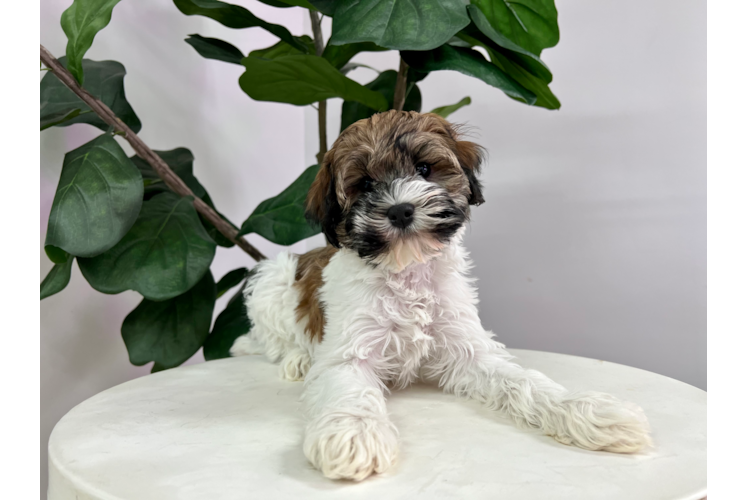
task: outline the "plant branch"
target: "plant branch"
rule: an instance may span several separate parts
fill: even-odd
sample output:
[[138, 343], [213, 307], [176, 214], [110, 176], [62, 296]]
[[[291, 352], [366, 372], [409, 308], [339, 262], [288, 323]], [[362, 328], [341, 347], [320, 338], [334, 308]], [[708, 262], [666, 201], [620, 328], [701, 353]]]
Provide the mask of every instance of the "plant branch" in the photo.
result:
[[400, 57], [400, 64], [396, 82], [393, 103], [393, 109], [400, 111], [404, 110], [403, 109], [406, 96], [408, 66], [404, 60]]
[[[319, 151], [317, 155], [318, 164], [321, 165], [327, 149], [326, 119], [327, 111], [326, 100], [318, 102], [318, 120], [319, 142]], [[311, 21], [316, 55], [322, 56], [324, 49], [324, 41], [321, 26], [321, 19], [318, 13], [311, 10], [309, 12]]]
[[257, 261], [267, 258], [245, 239], [238, 235], [238, 230], [234, 228], [232, 224], [223, 219], [218, 213], [203, 201], [195, 196], [191, 190], [152, 149], [147, 146], [110, 108], [79, 85], [72, 75], [44, 46], [40, 44], [40, 59], [59, 80], [71, 90], [97, 114], [103, 121], [111, 126], [118, 135], [122, 135], [133, 148], [137, 154], [150, 165], [169, 188], [180, 196], [192, 196], [195, 209], [224, 235]]

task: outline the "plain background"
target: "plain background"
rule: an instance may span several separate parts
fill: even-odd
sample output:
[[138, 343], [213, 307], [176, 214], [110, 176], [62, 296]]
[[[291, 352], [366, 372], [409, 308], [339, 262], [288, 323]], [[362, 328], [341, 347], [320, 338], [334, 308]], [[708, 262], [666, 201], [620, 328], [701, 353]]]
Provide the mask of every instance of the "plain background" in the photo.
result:
[[[482, 175], [487, 203], [474, 210], [466, 243], [474, 258], [484, 324], [507, 346], [569, 353], [623, 363], [660, 373], [706, 389], [706, 1], [676, 0], [614, 2], [558, 0], [561, 43], [542, 55], [554, 74], [552, 88], [563, 104], [560, 112], [526, 107], [479, 81], [451, 72], [433, 73], [420, 85], [426, 111], [470, 95], [474, 103], [451, 117], [472, 126], [475, 140], [489, 149], [489, 160]], [[111, 24], [98, 35], [87, 57], [97, 60], [114, 59], [125, 64], [127, 97], [143, 122], [142, 138], [154, 149], [190, 148], [196, 157], [195, 172], [225, 215], [239, 224], [262, 199], [279, 192], [313, 161], [316, 150], [316, 113], [310, 108], [251, 101], [236, 85], [243, 68], [201, 58], [183, 40], [190, 32], [229, 40], [245, 52], [273, 44], [277, 39], [259, 29], [231, 30], [205, 18], [183, 16], [170, 1], [129, 0], [116, 6]], [[150, 367], [130, 366], [119, 332], [122, 320], [140, 300], [133, 291], [110, 297], [91, 290], [75, 267], [69, 288], [41, 303], [41, 446], [42, 492], [46, 490], [46, 441], [55, 423], [74, 405], [109, 387], [149, 372]], [[40, 277], [52, 267], [42, 250], [46, 224], [64, 154], [100, 133], [86, 124], [47, 130], [41, 136]], [[58, 21], [69, 0], [41, 0], [41, 42], [56, 56], [64, 55], [65, 38]], [[299, 9], [274, 9], [255, 1], [240, 2], [266, 21], [284, 24], [295, 34], [310, 33], [307, 13]], [[219, 249], [212, 269], [217, 278], [230, 269], [253, 264], [239, 249]], [[357, 59], [381, 70], [397, 68], [395, 52], [363, 55]], [[329, 138], [338, 134], [340, 102], [330, 102]], [[248, 239], [269, 256], [283, 249], [252, 235]], [[349, 75], [364, 84], [377, 76], [371, 70], [359, 69]], [[321, 244], [320, 236], [293, 246], [298, 252]], [[200, 352], [189, 362], [203, 362]]]

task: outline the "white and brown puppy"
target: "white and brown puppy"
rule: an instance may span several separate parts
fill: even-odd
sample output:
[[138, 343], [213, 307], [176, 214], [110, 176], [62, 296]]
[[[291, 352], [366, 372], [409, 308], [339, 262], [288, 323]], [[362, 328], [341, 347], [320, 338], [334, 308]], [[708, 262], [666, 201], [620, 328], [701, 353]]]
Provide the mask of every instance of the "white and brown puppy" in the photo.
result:
[[355, 123], [342, 133], [326, 156], [307, 198], [309, 218], [321, 224], [329, 245], [300, 256], [282, 252], [275, 260], [262, 262], [246, 289], [246, 302], [253, 329], [232, 346], [232, 355], [264, 353], [273, 361], [280, 361], [282, 377], [291, 380], [305, 379], [303, 402], [308, 421], [303, 449], [310, 462], [328, 477], [359, 480], [390, 468], [397, 455], [397, 431], [388, 417], [384, 396], [390, 388], [402, 388], [419, 379], [436, 383], [446, 391], [477, 400], [511, 417], [519, 425], [538, 429], [563, 443], [587, 449], [629, 453], [649, 444], [647, 421], [638, 407], [602, 393], [571, 393], [537, 371], [522, 369], [479, 322], [477, 290], [468, 274], [471, 264], [462, 242], [463, 228], [470, 215], [470, 206], [484, 201], [477, 177], [483, 150], [474, 143], [462, 140], [454, 126], [435, 114], [389, 111]]

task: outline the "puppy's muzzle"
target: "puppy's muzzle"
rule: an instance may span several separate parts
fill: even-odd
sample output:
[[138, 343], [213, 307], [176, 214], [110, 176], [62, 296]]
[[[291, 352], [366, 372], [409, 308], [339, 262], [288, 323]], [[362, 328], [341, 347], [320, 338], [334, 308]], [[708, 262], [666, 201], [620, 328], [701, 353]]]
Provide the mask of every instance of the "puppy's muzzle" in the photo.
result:
[[402, 229], [404, 229], [412, 223], [414, 219], [415, 206], [410, 203], [402, 203], [390, 207], [387, 212], [387, 216], [393, 226]]

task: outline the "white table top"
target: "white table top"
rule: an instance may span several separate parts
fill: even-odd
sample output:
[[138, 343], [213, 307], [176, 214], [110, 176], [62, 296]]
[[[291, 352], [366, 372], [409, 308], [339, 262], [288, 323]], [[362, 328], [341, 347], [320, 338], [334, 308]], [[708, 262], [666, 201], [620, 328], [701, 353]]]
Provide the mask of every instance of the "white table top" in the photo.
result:
[[646, 499], [695, 500], [706, 496], [706, 393], [684, 383], [649, 372], [599, 360], [534, 351], [512, 350], [523, 366], [540, 370], [572, 390], [583, 389], [604, 391], [640, 404], [647, 414], [653, 429], [654, 449], [636, 456], [587, 451], [565, 446], [534, 431], [521, 430], [475, 402], [459, 400], [432, 387], [418, 385], [392, 394], [387, 400], [392, 420], [400, 431], [399, 463], [386, 473], [358, 483], [329, 481], [307, 463], [301, 448], [303, 426], [298, 400], [303, 384], [279, 380], [276, 367], [259, 355], [221, 360], [169, 370], [133, 380], [100, 393], [72, 409], [56, 426], [49, 440], [49, 500], [135, 499], [140, 500], [225, 500], [258, 498], [341, 499], [378, 498], [397, 499], [467, 498], [544, 499]]

